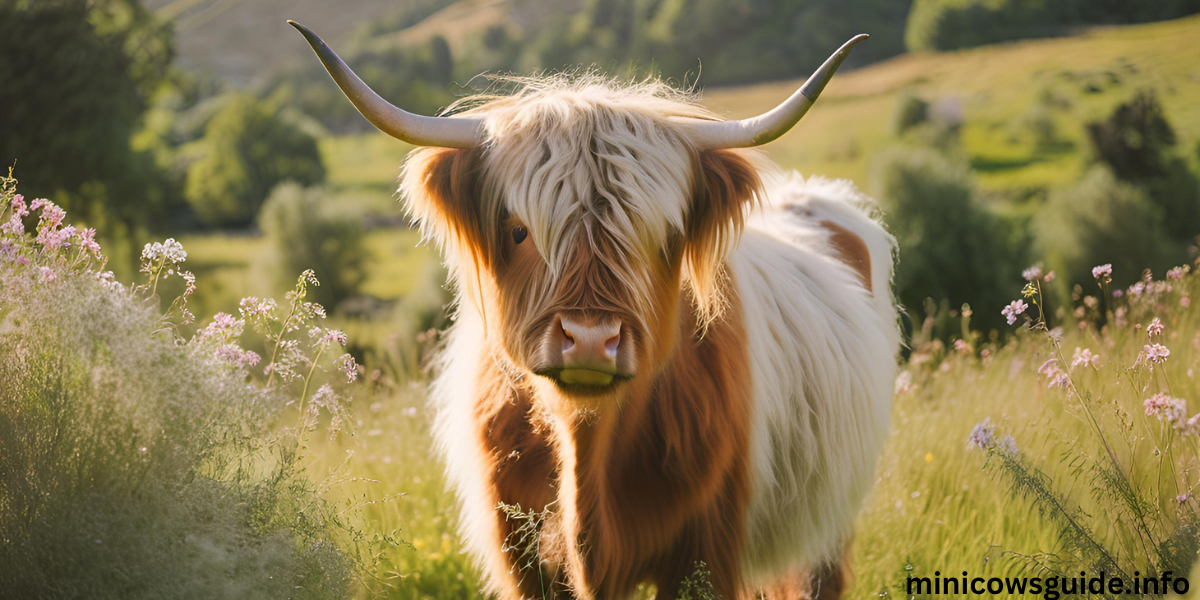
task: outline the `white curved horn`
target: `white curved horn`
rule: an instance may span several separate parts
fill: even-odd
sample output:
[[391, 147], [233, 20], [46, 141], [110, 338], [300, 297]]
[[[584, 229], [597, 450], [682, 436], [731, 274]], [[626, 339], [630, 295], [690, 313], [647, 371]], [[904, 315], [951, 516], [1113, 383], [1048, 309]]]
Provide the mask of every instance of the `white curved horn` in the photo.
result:
[[820, 66], [790, 98], [770, 111], [757, 116], [739, 120], [725, 121], [708, 121], [696, 120], [688, 123], [693, 130], [692, 136], [697, 146], [706, 149], [739, 148], [758, 146], [775, 140], [791, 129], [806, 113], [854, 46], [868, 38], [868, 34], [859, 34], [848, 41]]
[[398, 139], [416, 145], [455, 148], [470, 148], [479, 145], [482, 138], [482, 123], [478, 119], [464, 118], [429, 117], [412, 114], [387, 102], [372, 90], [313, 32], [301, 24], [288, 20], [289, 24], [302, 33], [329, 73], [347, 97], [364, 117], [380, 130]]

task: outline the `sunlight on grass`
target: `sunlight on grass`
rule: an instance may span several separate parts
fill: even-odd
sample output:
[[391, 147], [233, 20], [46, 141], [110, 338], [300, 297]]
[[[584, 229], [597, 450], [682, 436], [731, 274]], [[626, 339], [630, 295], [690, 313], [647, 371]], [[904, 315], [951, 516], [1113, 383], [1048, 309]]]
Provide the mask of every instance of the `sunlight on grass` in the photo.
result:
[[414, 288], [429, 262], [439, 260], [436, 251], [431, 245], [419, 243], [421, 238], [419, 231], [407, 229], [374, 230], [366, 235], [365, 245], [370, 254], [368, 276], [362, 287], [362, 293], [381, 299], [399, 299]]
[[336, 188], [373, 188], [391, 193], [395, 190], [402, 160], [413, 147], [381, 133], [376, 133], [322, 138], [319, 144], [322, 160], [328, 171], [328, 183]]

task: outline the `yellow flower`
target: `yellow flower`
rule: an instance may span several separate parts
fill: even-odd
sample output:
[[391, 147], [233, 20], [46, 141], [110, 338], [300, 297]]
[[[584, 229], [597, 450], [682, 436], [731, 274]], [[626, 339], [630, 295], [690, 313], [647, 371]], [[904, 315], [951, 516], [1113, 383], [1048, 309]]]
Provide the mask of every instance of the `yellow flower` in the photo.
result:
[[924, 458], [926, 463], [932, 463], [934, 459], [934, 455], [931, 453], [927, 453]]

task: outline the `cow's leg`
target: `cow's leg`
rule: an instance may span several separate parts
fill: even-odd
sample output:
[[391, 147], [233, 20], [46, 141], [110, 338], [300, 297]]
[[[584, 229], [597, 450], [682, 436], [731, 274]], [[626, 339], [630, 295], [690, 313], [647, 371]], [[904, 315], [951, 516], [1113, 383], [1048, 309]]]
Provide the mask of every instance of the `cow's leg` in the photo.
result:
[[[555, 497], [554, 479], [555, 461], [548, 441], [533, 417], [531, 404], [527, 396], [514, 392], [509, 399], [482, 411], [483, 440], [491, 459], [490, 484], [499, 503], [505, 506], [496, 508], [499, 535], [504, 556], [513, 585], [522, 598], [556, 598], [561, 596], [554, 591], [561, 588], [561, 576], [553, 565], [553, 556], [544, 556], [547, 549], [542, 542], [544, 520]], [[544, 563], [542, 559], [549, 559], [551, 564]]]
[[[697, 524], [691, 525], [676, 543], [674, 548], [665, 559], [660, 572], [652, 577], [657, 587], [656, 600], [675, 600], [690, 586], [688, 597], [707, 597], [702, 592], [709, 589], [715, 598], [737, 599], [740, 586], [740, 536], [735, 534], [741, 522], [736, 519], [731, 521], [711, 513]], [[701, 562], [705, 566], [703, 575], [697, 570]]]
[[848, 544], [841, 558], [811, 570], [796, 570], [785, 575], [743, 597], [743, 600], [839, 600], [850, 586], [851, 576], [848, 564], [849, 548]]

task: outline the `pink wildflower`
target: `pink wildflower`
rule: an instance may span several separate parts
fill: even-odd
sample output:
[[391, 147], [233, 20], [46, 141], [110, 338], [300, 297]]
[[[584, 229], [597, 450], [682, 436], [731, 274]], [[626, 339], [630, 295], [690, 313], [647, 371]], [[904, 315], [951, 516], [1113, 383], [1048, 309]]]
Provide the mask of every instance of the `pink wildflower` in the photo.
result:
[[1158, 317], [1155, 317], [1147, 327], [1147, 333], [1149, 337], [1154, 337], [1162, 334], [1165, 328], [1161, 321]]
[[243, 367], [255, 366], [261, 359], [255, 352], [243, 350], [235, 344], [227, 344], [217, 348], [214, 353], [216, 357], [236, 366]]
[[990, 418], [985, 418], [985, 420], [974, 426], [968, 438], [968, 448], [983, 450], [990, 448], [995, 442], [995, 425], [990, 422]]
[[1155, 416], [1160, 420], [1164, 420], [1175, 425], [1177, 429], [1184, 429], [1189, 421], [1185, 421], [1186, 411], [1186, 402], [1181, 399], [1172, 397], [1165, 393], [1160, 392], [1143, 402], [1147, 416]]
[[337, 367], [347, 378], [348, 383], [353, 383], [358, 378], [358, 369], [357, 364], [353, 356], [347, 353], [341, 356], [337, 361]]
[[1144, 351], [1146, 360], [1153, 364], [1163, 364], [1170, 355], [1170, 350], [1160, 344], [1155, 343], [1151, 345], [1144, 345]]
[[1053, 371], [1057, 370], [1056, 364], [1058, 359], [1052, 358], [1044, 362], [1039, 368], [1037, 372], [1041, 375], [1049, 377]]
[[48, 283], [54, 281], [58, 274], [51, 268], [46, 266], [42, 266], [37, 269], [38, 278], [41, 283]]
[[12, 199], [10, 205], [14, 214], [21, 217], [28, 216], [29, 212], [24, 201], [24, 196], [20, 194], [16, 194]]
[[1169, 270], [1166, 275], [1168, 279], [1178, 281], [1183, 279], [1188, 270], [1187, 266], [1178, 266]]
[[1015, 323], [1018, 315], [1024, 313], [1028, 306], [1023, 300], [1015, 300], [1001, 311], [1002, 315], [1005, 316], [1007, 322], [1010, 326]]
[[1032, 282], [1039, 279], [1044, 275], [1040, 265], [1033, 265], [1023, 271], [1022, 276], [1025, 280]]
[[1112, 264], [1104, 264], [1094, 267], [1092, 270], [1092, 274], [1095, 279], [1103, 281], [1111, 280], [1112, 270]]
[[10, 216], [9, 220], [2, 225], [0, 225], [0, 233], [10, 233], [19, 236], [25, 234], [24, 224], [20, 217], [15, 213]]
[[1100, 358], [1098, 355], [1093, 354], [1090, 349], [1076, 347], [1074, 353], [1072, 361], [1072, 368], [1079, 366], [1090, 367], [1096, 367]]
[[101, 248], [95, 240], [96, 230], [93, 228], [87, 228], [78, 232], [77, 236], [80, 247], [84, 250], [98, 257], [100, 256]]
[[1065, 389], [1070, 389], [1070, 379], [1068, 374], [1060, 369], [1056, 369], [1052, 372], [1047, 385], [1047, 389], [1052, 389], [1056, 388]]

